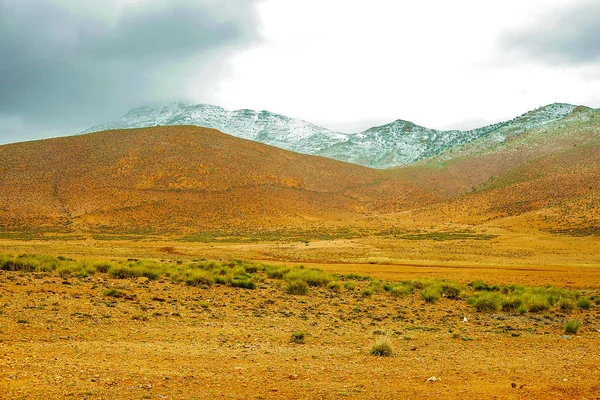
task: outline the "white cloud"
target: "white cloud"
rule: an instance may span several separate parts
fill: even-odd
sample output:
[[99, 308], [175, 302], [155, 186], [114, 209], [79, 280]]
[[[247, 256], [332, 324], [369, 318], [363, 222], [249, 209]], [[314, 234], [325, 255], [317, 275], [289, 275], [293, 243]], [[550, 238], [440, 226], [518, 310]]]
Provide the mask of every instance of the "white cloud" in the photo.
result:
[[600, 87], [600, 81], [587, 79], [574, 67], [541, 65], [519, 58], [505, 58], [499, 43], [504, 35], [533, 23], [544, 13], [561, 13], [574, 4], [572, 0], [512, 0], [496, 1], [457, 0], [450, 2], [441, 0], [405, 1], [373, 0], [297, 0], [291, 1], [265, 0], [258, 6], [262, 22], [262, 43], [234, 56], [229, 75], [217, 85], [217, 91], [208, 95], [199, 87], [193, 87], [197, 97], [230, 108], [252, 108], [267, 109], [321, 124], [334, 129], [361, 130], [377, 122], [385, 123], [400, 117], [430, 127], [468, 126], [476, 121], [495, 121], [513, 117], [526, 111], [555, 101], [581, 103], [594, 98]]

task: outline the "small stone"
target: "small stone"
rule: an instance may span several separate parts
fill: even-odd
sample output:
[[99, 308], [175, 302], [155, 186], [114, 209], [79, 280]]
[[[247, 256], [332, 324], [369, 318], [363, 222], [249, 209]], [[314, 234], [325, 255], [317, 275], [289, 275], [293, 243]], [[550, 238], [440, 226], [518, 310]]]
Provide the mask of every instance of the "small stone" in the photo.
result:
[[291, 380], [296, 380], [298, 379], [298, 375], [294, 374], [290, 374], [288, 378]]
[[417, 350], [417, 346], [412, 346], [410, 350], [412, 351], [416, 351]]
[[512, 384], [511, 382], [511, 386], [514, 390], [517, 386], [517, 385], [514, 381]]

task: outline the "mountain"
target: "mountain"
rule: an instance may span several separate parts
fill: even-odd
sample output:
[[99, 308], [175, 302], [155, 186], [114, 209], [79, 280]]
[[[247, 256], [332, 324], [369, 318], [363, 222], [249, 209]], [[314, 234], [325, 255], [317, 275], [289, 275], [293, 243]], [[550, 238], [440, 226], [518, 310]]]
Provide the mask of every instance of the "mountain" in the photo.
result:
[[[380, 171], [319, 157], [299, 154], [221, 133], [215, 130], [190, 126], [169, 127], [104, 131], [90, 134], [0, 146], [0, 231], [34, 231], [140, 233], [180, 233], [222, 229], [285, 227], [327, 220], [332, 221], [367, 215], [388, 202], [406, 208], [406, 202], [430, 202], [434, 200], [410, 183], [384, 183]], [[411, 194], [399, 203], [402, 194]]]
[[53, 232], [179, 235], [209, 232], [240, 232], [279, 230], [295, 231], [362, 228], [374, 232], [406, 230], [463, 229], [476, 226], [514, 230], [542, 229], [561, 234], [600, 235], [600, 111], [578, 106], [565, 116], [565, 106], [555, 105], [533, 111], [506, 123], [486, 128], [488, 133], [447, 151], [406, 166], [382, 170], [368, 168], [317, 156], [305, 155], [195, 126], [169, 126], [105, 131], [82, 135], [0, 146], [0, 232]]
[[192, 125], [216, 129], [222, 132], [241, 138], [251, 140], [303, 154], [315, 154], [335, 143], [346, 140], [346, 134], [332, 131], [301, 120], [288, 117], [266, 111], [243, 110], [229, 111], [217, 106], [202, 104], [194, 105], [183, 102], [175, 102], [160, 108], [140, 107], [131, 110], [119, 120], [91, 128], [81, 133], [88, 133], [106, 130], [119, 129], [141, 128], [157, 126], [169, 126]]
[[417, 214], [434, 218], [438, 223], [450, 219], [456, 222], [471, 224], [492, 224], [512, 227], [542, 228], [553, 231], [600, 235], [600, 144], [600, 111], [584, 107], [579, 107], [567, 116], [550, 124], [539, 124], [539, 113], [527, 115], [521, 121], [528, 123], [528, 129], [522, 132], [518, 130], [504, 130], [504, 139], [501, 144], [491, 147], [487, 144], [488, 138], [484, 137], [454, 149], [451, 155], [442, 154], [403, 168], [385, 171], [396, 179], [415, 183], [423, 190], [445, 199], [436, 205], [423, 207]]
[[527, 113], [512, 120], [476, 129], [464, 131], [456, 130], [443, 131], [425, 128], [403, 120], [398, 120], [386, 125], [371, 128], [361, 133], [347, 133], [337, 132], [300, 120], [265, 111], [241, 110], [229, 111], [219, 107], [203, 104], [195, 105], [180, 102], [167, 105], [161, 108], [142, 107], [131, 110], [119, 120], [90, 128], [82, 133], [87, 133], [112, 129], [123, 129], [159, 126], [194, 125], [216, 129], [234, 136], [263, 143], [303, 154], [319, 155], [337, 160], [380, 169], [405, 165], [446, 152], [456, 147], [484, 137], [487, 145], [494, 146], [505, 141], [507, 137], [532, 129], [557, 123], [575, 110], [576, 106], [565, 104], [552, 104]]

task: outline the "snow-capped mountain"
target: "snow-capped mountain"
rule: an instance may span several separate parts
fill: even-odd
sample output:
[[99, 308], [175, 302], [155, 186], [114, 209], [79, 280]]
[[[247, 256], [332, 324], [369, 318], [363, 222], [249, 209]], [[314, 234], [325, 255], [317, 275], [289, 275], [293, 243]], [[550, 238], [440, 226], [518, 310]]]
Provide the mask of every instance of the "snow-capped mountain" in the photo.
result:
[[156, 126], [183, 125], [193, 125], [210, 128], [214, 128], [230, 135], [263, 143], [304, 154], [314, 154], [336, 143], [347, 140], [347, 134], [332, 131], [327, 129], [304, 121], [265, 111], [257, 111], [246, 109], [230, 111], [217, 106], [202, 104], [194, 105], [183, 102], [175, 102], [161, 108], [141, 107], [131, 110], [119, 120], [96, 126], [81, 133], [86, 133], [114, 129], [138, 128]]
[[195, 105], [179, 102], [159, 108], [143, 107], [132, 109], [120, 120], [93, 127], [81, 133], [87, 133], [104, 130], [148, 127], [160, 125], [194, 125], [216, 129], [234, 136], [256, 141], [300, 153], [318, 155], [375, 168], [388, 168], [412, 163], [443, 152], [457, 146], [481, 139], [488, 141], [490, 145], [501, 143], [511, 136], [520, 134], [526, 130], [539, 128], [556, 123], [573, 112], [576, 106], [557, 103], [536, 109], [512, 120], [476, 129], [463, 131], [457, 130], [440, 131], [419, 126], [407, 121], [398, 120], [386, 125], [371, 128], [361, 133], [345, 133], [333, 131], [304, 121], [265, 111], [243, 110], [229, 111], [217, 106], [202, 104]]

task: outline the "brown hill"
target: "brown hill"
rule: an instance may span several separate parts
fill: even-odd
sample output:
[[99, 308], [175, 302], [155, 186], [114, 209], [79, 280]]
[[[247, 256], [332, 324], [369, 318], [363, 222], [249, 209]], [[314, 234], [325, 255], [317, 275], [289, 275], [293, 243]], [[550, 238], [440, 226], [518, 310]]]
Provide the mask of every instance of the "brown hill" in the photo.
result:
[[355, 224], [379, 230], [394, 226], [404, 229], [448, 229], [448, 225], [490, 225], [527, 229], [532, 228], [572, 234], [600, 234], [600, 110], [578, 110], [555, 125], [512, 135], [503, 143], [490, 143], [485, 138], [411, 166], [381, 171], [319, 157], [298, 154], [226, 135], [214, 130], [195, 127], [169, 127], [108, 131], [78, 136], [0, 146], [0, 231], [32, 231], [181, 234], [217, 230], [311, 229], [315, 227], [341, 227]]
[[534, 130], [509, 138], [505, 143], [492, 147], [482, 147], [482, 143], [476, 142], [455, 151], [451, 158], [438, 157], [417, 165], [389, 172], [399, 179], [409, 180], [418, 183], [423, 190], [434, 190], [447, 200], [422, 210], [424, 215], [436, 215], [438, 221], [451, 218], [456, 222], [478, 224], [505, 218], [503, 225], [521, 226], [561, 231], [600, 233], [600, 110], [575, 110], [570, 117], [553, 127]]
[[142, 233], [192, 232], [207, 229], [224, 229], [244, 227], [281, 227], [314, 221], [331, 220], [367, 214], [380, 208], [390, 206], [404, 208], [416, 201], [432, 202], [433, 198], [410, 184], [399, 182], [386, 182], [380, 171], [319, 157], [302, 155], [226, 135], [215, 130], [184, 126], [108, 131], [78, 136], [0, 146], [0, 228], [6, 231], [43, 230], [71, 232], [92, 231]]

